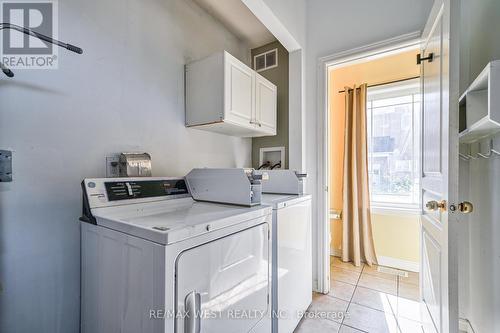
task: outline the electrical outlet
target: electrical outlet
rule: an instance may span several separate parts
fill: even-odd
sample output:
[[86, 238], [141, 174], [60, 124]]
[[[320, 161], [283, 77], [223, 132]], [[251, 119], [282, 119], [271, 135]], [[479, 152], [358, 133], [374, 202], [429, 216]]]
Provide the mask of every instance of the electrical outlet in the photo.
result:
[[105, 170], [106, 178], [110, 178], [119, 177], [119, 155], [115, 155], [113, 156], [107, 156], [105, 157], [106, 161]]

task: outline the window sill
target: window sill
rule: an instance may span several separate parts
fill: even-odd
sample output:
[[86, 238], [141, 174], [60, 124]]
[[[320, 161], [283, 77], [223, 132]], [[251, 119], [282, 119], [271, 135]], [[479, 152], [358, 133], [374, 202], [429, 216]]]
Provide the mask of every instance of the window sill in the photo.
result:
[[420, 208], [412, 207], [411, 208], [405, 207], [383, 206], [372, 206], [370, 210], [372, 214], [389, 215], [405, 215], [420, 216], [421, 214], [421, 210]]

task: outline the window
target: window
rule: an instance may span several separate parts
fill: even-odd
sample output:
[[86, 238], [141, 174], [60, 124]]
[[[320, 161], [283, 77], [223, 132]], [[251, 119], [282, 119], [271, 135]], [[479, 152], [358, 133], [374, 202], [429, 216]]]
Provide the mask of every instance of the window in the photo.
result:
[[418, 79], [368, 88], [367, 103], [368, 164], [370, 191], [372, 206], [377, 207], [410, 208], [418, 208], [420, 204], [420, 118], [420, 96]]

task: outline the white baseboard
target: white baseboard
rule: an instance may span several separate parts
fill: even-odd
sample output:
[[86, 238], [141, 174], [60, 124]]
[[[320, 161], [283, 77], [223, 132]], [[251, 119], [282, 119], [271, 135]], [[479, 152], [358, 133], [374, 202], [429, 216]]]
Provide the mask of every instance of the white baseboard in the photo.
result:
[[313, 283], [312, 288], [314, 292], [322, 292], [320, 291], [319, 290], [318, 285], [318, 281], [317, 279], [313, 279]]
[[464, 318], [459, 318], [459, 329], [460, 331], [464, 331], [468, 333], [475, 333], [475, 332], [469, 320], [468, 320]]
[[[382, 266], [385, 266], [403, 270], [414, 272], [419, 272], [419, 263], [391, 257], [383, 256], [377, 256], [378, 264]], [[343, 252], [339, 249], [330, 248], [330, 256], [341, 257]]]
[[397, 258], [382, 256], [377, 256], [377, 260], [379, 265], [384, 266], [386, 266], [403, 270], [415, 272], [419, 272], [419, 263], [417, 262], [409, 261]]

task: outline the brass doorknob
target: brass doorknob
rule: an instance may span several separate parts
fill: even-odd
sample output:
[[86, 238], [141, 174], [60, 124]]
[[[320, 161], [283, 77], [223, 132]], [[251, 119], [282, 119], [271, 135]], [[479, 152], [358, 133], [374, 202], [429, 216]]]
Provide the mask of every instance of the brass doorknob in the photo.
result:
[[453, 212], [457, 210], [461, 212], [461, 213], [468, 214], [472, 212], [473, 212], [473, 205], [472, 203], [467, 201], [463, 201], [457, 205], [452, 204], [451, 206], [450, 204], [450, 210]]
[[468, 214], [472, 212], [473, 210], [473, 205], [472, 203], [467, 201], [464, 201], [458, 204], [458, 209], [461, 213]]
[[441, 210], [442, 211], [446, 210], [446, 200], [441, 200], [440, 202], [433, 200], [426, 202], [426, 208], [431, 211]]

